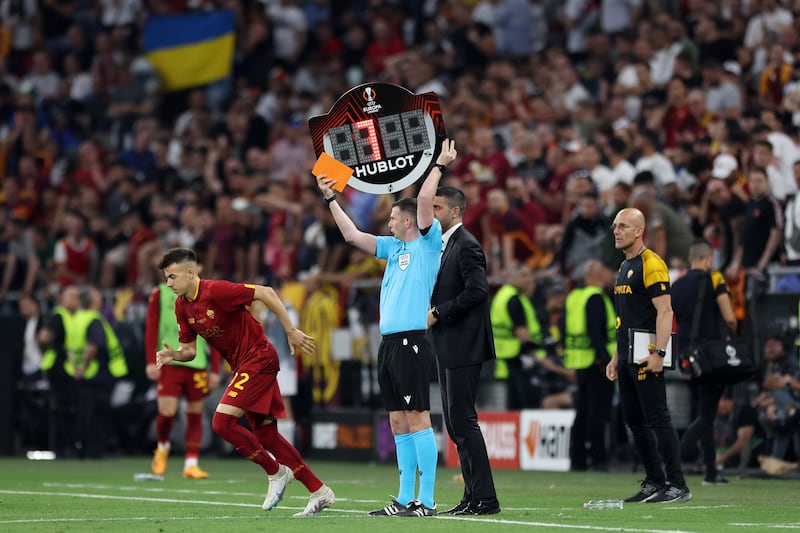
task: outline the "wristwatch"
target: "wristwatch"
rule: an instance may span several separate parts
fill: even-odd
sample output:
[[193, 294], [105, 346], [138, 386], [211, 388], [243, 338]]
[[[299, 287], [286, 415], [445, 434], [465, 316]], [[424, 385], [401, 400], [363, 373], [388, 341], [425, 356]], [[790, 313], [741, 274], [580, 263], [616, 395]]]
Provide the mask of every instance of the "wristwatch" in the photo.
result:
[[434, 306], [431, 310], [432, 315], [438, 320], [440, 319], [440, 315], [439, 312], [438, 307]]
[[654, 352], [659, 356], [663, 359], [666, 355], [666, 350], [662, 349], [656, 349]]
[[445, 165], [437, 163], [433, 166], [439, 169], [443, 176], [447, 168], [446, 165]]

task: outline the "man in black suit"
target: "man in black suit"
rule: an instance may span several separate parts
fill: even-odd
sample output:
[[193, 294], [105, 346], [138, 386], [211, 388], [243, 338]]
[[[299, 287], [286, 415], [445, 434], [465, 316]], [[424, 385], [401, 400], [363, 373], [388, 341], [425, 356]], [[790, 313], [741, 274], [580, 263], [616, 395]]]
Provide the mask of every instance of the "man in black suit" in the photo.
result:
[[480, 244], [461, 224], [466, 202], [463, 192], [453, 187], [444, 186], [438, 189], [434, 201], [434, 214], [442, 226], [444, 249], [428, 316], [428, 325], [435, 348], [446, 428], [450, 437], [456, 444], [465, 485], [462, 501], [444, 513], [459, 515], [473, 515], [494, 514], [500, 511], [485, 443], [479, 427], [475, 404], [482, 363], [495, 358], [493, 338], [489, 313], [489, 290], [486, 269], [486, 260]]

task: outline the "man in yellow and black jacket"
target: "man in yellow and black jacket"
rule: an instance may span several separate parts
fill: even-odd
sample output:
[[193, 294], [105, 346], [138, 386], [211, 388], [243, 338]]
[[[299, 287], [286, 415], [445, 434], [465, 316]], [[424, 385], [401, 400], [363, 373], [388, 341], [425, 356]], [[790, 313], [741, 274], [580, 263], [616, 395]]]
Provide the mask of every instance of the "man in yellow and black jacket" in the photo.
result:
[[[574, 403], [576, 412], [571, 440], [573, 446], [570, 451], [571, 469], [579, 471], [588, 469], [604, 471], [608, 469], [608, 448], [605, 437], [612, 406], [614, 384], [606, 378], [605, 369], [613, 356], [616, 344], [615, 321], [616, 313], [610, 298], [606, 293], [613, 283], [613, 272], [599, 260], [589, 260], [582, 266], [584, 286], [574, 289], [568, 294], [565, 304], [564, 333], [564, 367], [576, 371], [577, 390]], [[591, 451], [591, 465], [587, 461], [587, 440]]]
[[[612, 225], [616, 248], [624, 252], [625, 258], [618, 272], [614, 289], [617, 349], [606, 369], [606, 375], [611, 381], [618, 380], [623, 417], [633, 436], [633, 440], [645, 470], [645, 478], [641, 483], [639, 492], [624, 500], [629, 503], [671, 503], [689, 501], [692, 497], [685, 480], [681, 464], [679, 441], [668, 409], [664, 376], [664, 361], [672, 329], [673, 313], [671, 302], [669, 273], [664, 260], [644, 245], [645, 217], [639, 209], [625, 208], [617, 214]], [[654, 334], [655, 339], [647, 348], [646, 353], [630, 354], [629, 335], [631, 329], [644, 330]]]

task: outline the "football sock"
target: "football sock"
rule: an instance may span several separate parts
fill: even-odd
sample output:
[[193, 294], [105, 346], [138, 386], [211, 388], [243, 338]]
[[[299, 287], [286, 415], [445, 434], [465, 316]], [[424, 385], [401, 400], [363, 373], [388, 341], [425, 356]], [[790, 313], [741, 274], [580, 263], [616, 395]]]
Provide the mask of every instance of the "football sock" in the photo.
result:
[[397, 501], [401, 504], [406, 505], [414, 499], [414, 493], [416, 482], [417, 460], [417, 452], [414, 441], [413, 434], [398, 434], [394, 435], [395, 442], [400, 485]]
[[254, 432], [262, 446], [267, 450], [274, 455], [278, 462], [288, 467], [293, 471], [294, 477], [304, 485], [310, 492], [314, 492], [323, 486], [323, 484], [306, 464], [297, 449], [288, 442], [278, 431], [276, 421], [260, 426], [255, 425], [255, 421], [248, 415], [248, 422], [255, 428]]
[[216, 412], [213, 417], [212, 424], [213, 430], [222, 438], [233, 445], [238, 453], [262, 467], [267, 474], [270, 475], [277, 473], [279, 469], [279, 465], [263, 448], [254, 434], [238, 424], [238, 418], [224, 413]]
[[169, 450], [170, 436], [173, 425], [174, 416], [166, 416], [159, 413], [156, 419], [156, 431], [157, 441], [160, 449], [165, 450], [163, 449]]
[[187, 425], [185, 435], [185, 440], [186, 456], [189, 457], [193, 456], [198, 458], [202, 439], [202, 413], [186, 413]]
[[420, 478], [419, 495], [418, 499], [426, 506], [431, 508], [435, 505], [434, 498], [434, 491], [438, 454], [437, 444], [432, 428], [428, 428], [411, 434], [416, 451], [416, 457]]
[[191, 455], [186, 455], [184, 465], [184, 469], [187, 469], [193, 466], [198, 466], [199, 462], [199, 458], [197, 455], [189, 456]]

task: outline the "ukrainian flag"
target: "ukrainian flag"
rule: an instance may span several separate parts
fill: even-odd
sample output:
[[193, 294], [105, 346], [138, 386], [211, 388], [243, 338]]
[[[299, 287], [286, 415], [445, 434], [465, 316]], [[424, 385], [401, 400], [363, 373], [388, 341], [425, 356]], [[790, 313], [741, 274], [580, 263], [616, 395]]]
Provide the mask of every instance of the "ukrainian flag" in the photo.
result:
[[183, 15], [152, 16], [147, 19], [143, 33], [143, 44], [147, 57], [159, 74], [166, 90], [173, 91], [202, 85], [225, 78], [231, 74], [235, 41], [234, 33], [235, 19], [233, 10], [227, 10], [208, 13], [195, 13]]

